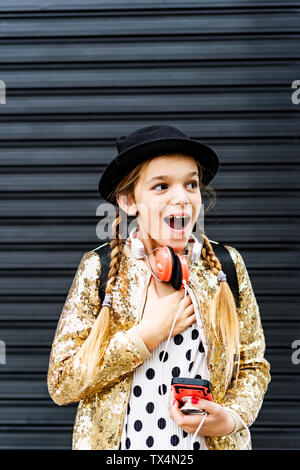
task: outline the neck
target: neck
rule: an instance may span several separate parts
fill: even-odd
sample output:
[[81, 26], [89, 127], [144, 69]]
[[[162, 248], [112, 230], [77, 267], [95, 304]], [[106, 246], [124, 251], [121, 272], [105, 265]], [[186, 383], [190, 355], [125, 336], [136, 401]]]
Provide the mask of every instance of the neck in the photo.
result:
[[[143, 237], [143, 235], [138, 228], [136, 232], [136, 237], [143, 243], [145, 251], [147, 254], [152, 252], [155, 248], [159, 248], [163, 246], [167, 246], [168, 245], [163, 245], [159, 243], [154, 239], [149, 236]], [[187, 254], [188, 247], [188, 243], [184, 248], [180, 249], [173, 249], [176, 254], [180, 254], [183, 255]]]

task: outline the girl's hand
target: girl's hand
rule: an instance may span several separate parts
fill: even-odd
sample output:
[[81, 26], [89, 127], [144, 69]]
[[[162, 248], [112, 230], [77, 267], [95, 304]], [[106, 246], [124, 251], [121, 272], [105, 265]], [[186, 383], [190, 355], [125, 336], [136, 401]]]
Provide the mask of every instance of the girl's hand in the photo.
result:
[[196, 317], [191, 299], [187, 292], [186, 298], [183, 301], [184, 295], [184, 289], [180, 290], [175, 290], [172, 286], [168, 286], [171, 293], [162, 297], [158, 297], [155, 282], [152, 275], [148, 288], [147, 297], [141, 321], [138, 325], [138, 329], [146, 346], [150, 351], [163, 341], [168, 338], [173, 322], [179, 308], [182, 306], [183, 309], [177, 318], [171, 335], [172, 337], [184, 331], [196, 321]]
[[[198, 433], [199, 436], [223, 436], [232, 432], [235, 426], [235, 422], [232, 416], [219, 404], [203, 399], [199, 399], [198, 403], [194, 406], [208, 413], [205, 420]], [[185, 432], [194, 434], [199, 425], [204, 418], [204, 415], [198, 414], [190, 415], [186, 415], [180, 411], [179, 404], [174, 395], [174, 390], [172, 387], [169, 398], [170, 402], [170, 416]]]

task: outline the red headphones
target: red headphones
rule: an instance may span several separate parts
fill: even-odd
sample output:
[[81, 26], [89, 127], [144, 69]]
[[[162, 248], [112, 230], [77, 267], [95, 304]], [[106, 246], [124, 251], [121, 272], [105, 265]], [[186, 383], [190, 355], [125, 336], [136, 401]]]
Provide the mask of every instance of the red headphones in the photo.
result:
[[161, 281], [170, 282], [173, 287], [178, 290], [184, 287], [183, 279], [187, 284], [190, 272], [185, 256], [177, 255], [174, 251], [171, 246], [165, 246], [157, 249], [154, 254], [155, 258], [155, 271], [158, 277]]
[[[170, 284], [177, 290], [182, 289], [184, 285], [183, 281], [188, 282], [190, 271], [187, 261], [186, 256], [176, 254], [171, 246], [165, 246], [154, 249], [155, 263], [155, 274], [159, 280], [172, 283]], [[140, 259], [145, 258], [152, 272], [153, 272], [152, 268], [149, 264], [147, 255], [145, 253], [143, 243], [136, 237], [136, 227], [130, 232], [131, 252], [134, 257]], [[201, 245], [195, 237], [192, 237], [192, 241], [194, 242], [193, 247], [192, 259], [199, 257], [201, 252]]]

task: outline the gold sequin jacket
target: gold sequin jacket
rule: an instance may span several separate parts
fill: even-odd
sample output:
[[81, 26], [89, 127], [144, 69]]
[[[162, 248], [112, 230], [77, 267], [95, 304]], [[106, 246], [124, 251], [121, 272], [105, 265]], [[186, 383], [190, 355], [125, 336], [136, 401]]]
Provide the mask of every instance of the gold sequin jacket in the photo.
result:
[[[134, 370], [151, 355], [138, 332], [137, 325], [141, 319], [151, 275], [150, 271], [144, 261], [132, 257], [126, 244], [122, 253], [119, 271], [113, 291], [110, 326], [106, 336], [105, 351], [92, 384], [88, 383], [79, 393], [79, 381], [80, 363], [77, 357], [77, 353], [90, 332], [100, 310], [99, 285], [101, 267], [100, 258], [96, 251], [89, 251], [84, 254], [79, 265], [64, 305], [56, 330], [50, 357], [48, 373], [48, 388], [50, 396], [57, 405], [65, 405], [79, 401], [74, 425], [72, 450], [119, 450], [124, 417], [129, 399], [133, 374]], [[232, 257], [236, 268], [241, 298], [241, 303], [237, 309], [240, 331], [240, 372], [237, 378], [234, 373], [230, 388], [226, 389], [224, 372], [225, 368], [224, 346], [221, 340], [209, 326], [208, 306], [220, 285], [215, 274], [206, 267], [202, 259], [193, 264], [188, 283], [192, 291], [203, 326], [207, 344], [215, 343], [217, 347], [207, 355], [207, 363], [210, 374], [214, 401], [236, 411], [249, 427], [254, 422], [261, 407], [264, 395], [270, 381], [270, 365], [264, 357], [265, 343], [259, 309], [245, 264], [241, 255], [234, 247], [226, 246]], [[247, 431], [239, 425], [234, 433], [220, 437], [205, 436], [205, 440], [209, 450], [239, 450], [246, 444]], [[246, 449], [252, 449], [251, 440]]]

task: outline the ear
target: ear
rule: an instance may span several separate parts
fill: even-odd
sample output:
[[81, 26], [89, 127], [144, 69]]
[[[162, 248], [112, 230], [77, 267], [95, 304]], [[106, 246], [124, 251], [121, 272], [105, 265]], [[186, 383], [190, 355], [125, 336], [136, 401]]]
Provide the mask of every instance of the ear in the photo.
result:
[[137, 212], [136, 205], [131, 194], [121, 194], [121, 193], [115, 196], [118, 203], [122, 210], [128, 214], [130, 216], [135, 216]]

